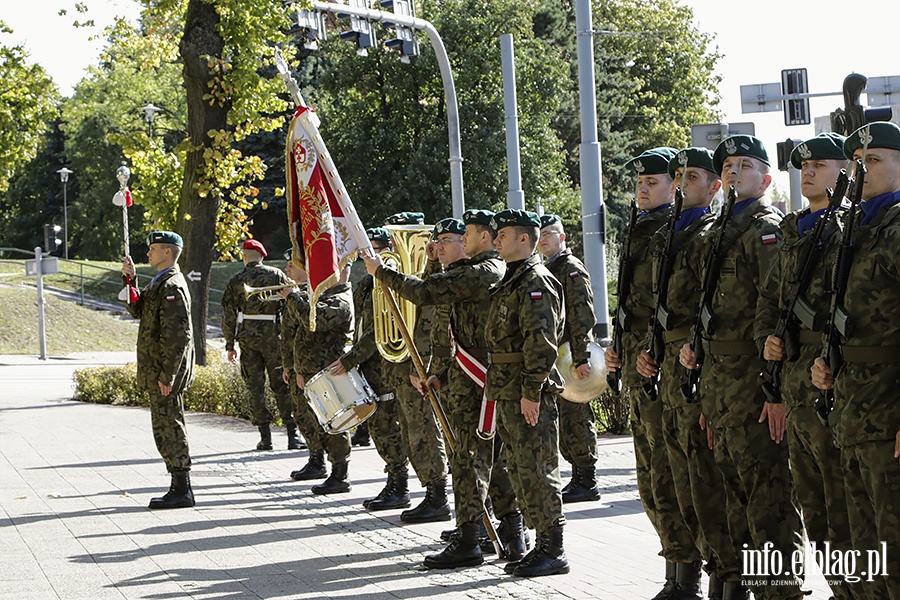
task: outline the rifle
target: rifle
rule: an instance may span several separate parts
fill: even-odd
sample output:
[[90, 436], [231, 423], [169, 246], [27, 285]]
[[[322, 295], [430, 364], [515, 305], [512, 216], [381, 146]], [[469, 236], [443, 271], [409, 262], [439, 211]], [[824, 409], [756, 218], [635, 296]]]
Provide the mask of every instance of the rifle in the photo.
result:
[[[829, 313], [829, 317], [823, 338], [823, 350], [820, 357], [831, 370], [833, 376], [837, 376], [844, 363], [842, 348], [843, 341], [852, 335], [852, 329], [849, 317], [844, 308], [843, 303], [849, 277], [849, 272], [853, 257], [853, 231], [862, 198], [866, 168], [864, 163], [866, 148], [863, 148], [863, 160], [857, 160], [854, 176], [854, 185], [850, 200], [850, 206], [844, 218], [844, 226], [834, 266], [832, 284], [832, 295]], [[822, 423], [828, 427], [828, 417], [834, 406], [834, 390], [821, 390], [814, 404], [817, 415]]]
[[[663, 359], [665, 346], [664, 332], [669, 329], [669, 323], [670, 313], [665, 305], [668, 293], [669, 281], [673, 270], [674, 256], [673, 250], [676, 224], [682, 212], [684, 197], [681, 187], [677, 187], [675, 196], [673, 212], [667, 225], [665, 241], [657, 274], [657, 284], [655, 304], [649, 330], [649, 356], [658, 363]], [[643, 380], [642, 389], [644, 396], [651, 401], [658, 399], [660, 375], [658, 370], [656, 375]]]
[[818, 315], [803, 297], [807, 290], [814, 271], [818, 264], [824, 249], [825, 232], [832, 217], [840, 206], [849, 186], [849, 181], [846, 170], [841, 170], [834, 190], [828, 190], [829, 202], [824, 212], [818, 219], [815, 226], [805, 241], [796, 269], [790, 281], [790, 288], [780, 312], [773, 335], [784, 341], [785, 349], [785, 360], [768, 360], [759, 377], [761, 387], [769, 403], [781, 403], [781, 373], [785, 361], [794, 362], [800, 357], [799, 324], [815, 331], [821, 329]]
[[686, 369], [681, 388], [682, 395], [689, 404], [696, 399], [700, 374], [705, 357], [702, 345], [703, 334], [712, 335], [715, 329], [714, 316], [710, 307], [715, 294], [724, 257], [728, 249], [725, 243], [725, 233], [733, 212], [737, 196], [736, 188], [733, 184], [729, 190], [726, 203], [719, 218], [711, 251], [706, 258], [702, 273], [701, 297], [696, 314], [692, 323], [692, 329], [688, 344], [695, 354], [696, 369]]
[[[631, 274], [631, 266], [629, 259], [633, 234], [638, 217], [638, 210], [636, 199], [632, 198], [630, 208], [629, 223], [620, 247], [619, 260], [619, 270], [617, 284], [617, 309], [613, 325], [612, 349], [621, 361], [624, 352], [623, 345], [623, 335], [630, 325], [630, 319], [625, 307], [625, 303], [630, 292]], [[617, 395], [621, 393], [621, 367], [614, 371], [610, 371], [607, 375], [607, 382], [613, 393]]]

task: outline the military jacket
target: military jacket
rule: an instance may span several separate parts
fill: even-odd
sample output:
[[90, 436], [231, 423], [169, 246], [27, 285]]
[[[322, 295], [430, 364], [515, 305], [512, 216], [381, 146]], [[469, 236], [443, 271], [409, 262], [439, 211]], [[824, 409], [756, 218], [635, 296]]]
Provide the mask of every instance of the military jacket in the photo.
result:
[[191, 316], [191, 299], [184, 277], [176, 263], [154, 282], [143, 289], [137, 301], [126, 305], [128, 313], [140, 320], [137, 345], [137, 384], [146, 389], [158, 389], [158, 382], [172, 386], [175, 393], [186, 389], [193, 379], [194, 355]]
[[296, 374], [293, 369], [294, 361], [294, 343], [299, 330], [303, 327], [308, 328], [309, 301], [307, 289], [305, 285], [300, 289], [292, 291], [284, 302], [280, 341], [280, 347], [283, 369], [292, 376]]
[[339, 283], [322, 293], [316, 302], [316, 331], [309, 331], [309, 303], [306, 304], [307, 310], [298, 317], [306, 326], [298, 329], [294, 342], [294, 372], [308, 379], [342, 356], [346, 347], [352, 343], [354, 320], [352, 291], [349, 283]]
[[258, 294], [248, 298], [245, 295], [245, 285], [252, 287], [267, 287], [285, 284], [289, 281], [280, 269], [264, 265], [260, 262], [250, 262], [243, 269], [230, 279], [223, 296], [222, 304], [223, 314], [221, 326], [226, 343], [226, 350], [234, 350], [235, 342], [241, 339], [256, 339], [275, 338], [278, 334], [278, 325], [276, 320], [263, 320], [241, 319], [247, 315], [265, 315], [277, 317], [282, 307], [282, 300], [262, 300]]
[[566, 248], [545, 265], [562, 285], [564, 290], [565, 324], [564, 332], [560, 344], [570, 342], [574, 367], [586, 363], [591, 358], [587, 343], [592, 339], [591, 333], [596, 321], [593, 306], [593, 295], [590, 276], [582, 261], [575, 257], [570, 250]]
[[[808, 342], [800, 345], [800, 356], [795, 362], [785, 362], [782, 368], [782, 383], [781, 390], [783, 401], [789, 406], [803, 406], [812, 407], [819, 391], [811, 382], [810, 369], [816, 358], [821, 354], [823, 327], [829, 313], [832, 287], [832, 273], [841, 235], [835, 218], [824, 233], [823, 247], [805, 293], [801, 297], [815, 313], [818, 328], [813, 330], [800, 326], [795, 317], [792, 321], [796, 334]], [[781, 310], [785, 307], [798, 270], [801, 257], [811, 240], [811, 230], [801, 238], [798, 227], [798, 220], [809, 214], [809, 208], [787, 215], [780, 224], [781, 236], [776, 257], [760, 291], [754, 334], [755, 339], [764, 341], [769, 335], [773, 335], [781, 314]]]
[[[623, 365], [621, 376], [623, 386], [627, 388], [636, 388], [641, 385], [641, 378], [635, 369], [636, 358], [643, 348], [649, 322], [654, 306], [654, 301], [652, 288], [653, 274], [651, 255], [651, 238], [671, 217], [672, 207], [668, 206], [642, 215], [637, 220], [632, 236], [630, 252], [627, 260], [631, 270], [631, 278], [628, 297], [623, 299], [619, 296], [619, 302], [623, 302], [629, 321], [623, 331], [622, 347], [623, 351]], [[620, 257], [620, 269], [622, 264], [623, 257]]]
[[[559, 341], [563, 336], [564, 323], [563, 290], [560, 283], [541, 262], [540, 255], [533, 255], [518, 266], [517, 270], [492, 288], [487, 330], [487, 344], [491, 359], [487, 375], [487, 395], [494, 401], [517, 401], [524, 397], [532, 401], [540, 401], [541, 392], [559, 393], [563, 388], [562, 379], [555, 366]], [[514, 360], [515, 354], [520, 354], [520, 360]], [[497, 355], [502, 355], [504, 362]]]
[[[900, 204], [882, 210], [868, 225], [859, 228], [853, 235], [854, 255], [850, 268], [844, 303], [851, 325], [850, 335], [843, 346], [845, 366], [837, 375], [835, 385], [835, 408], [829, 419], [838, 446], [847, 446], [866, 441], [894, 440], [900, 427], [900, 403], [896, 395], [900, 372], [900, 289]], [[861, 347], [874, 349], [879, 357], [878, 361], [857, 360], [849, 353]]]

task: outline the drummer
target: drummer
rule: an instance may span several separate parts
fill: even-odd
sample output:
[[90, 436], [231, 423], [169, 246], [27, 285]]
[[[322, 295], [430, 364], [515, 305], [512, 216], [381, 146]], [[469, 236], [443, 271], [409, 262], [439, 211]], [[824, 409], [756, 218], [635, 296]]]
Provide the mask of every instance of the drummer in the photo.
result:
[[[560, 216], [553, 214], [547, 214], [540, 217], [541, 227], [537, 250], [545, 257], [547, 269], [563, 284], [565, 311], [565, 328], [560, 344], [570, 342], [575, 377], [581, 380], [591, 376], [590, 352], [588, 345], [591, 340], [592, 329], [596, 323], [590, 276], [584, 264], [567, 248], [566, 241], [567, 237]], [[561, 456], [572, 465], [572, 479], [562, 490], [563, 503], [568, 503], [598, 500], [600, 495], [596, 480], [597, 445], [595, 419], [590, 402], [574, 403], [559, 397], [559, 443]]]

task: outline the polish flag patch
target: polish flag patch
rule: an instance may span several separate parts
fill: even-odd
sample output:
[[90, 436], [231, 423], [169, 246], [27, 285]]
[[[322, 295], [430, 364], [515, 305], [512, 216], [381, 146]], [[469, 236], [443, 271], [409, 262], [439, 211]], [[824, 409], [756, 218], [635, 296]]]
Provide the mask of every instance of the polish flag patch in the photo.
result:
[[542, 297], [542, 291], [533, 291], [529, 293], [531, 298], [533, 300], [541, 299]]
[[777, 239], [775, 234], [762, 235], [761, 240], [763, 244], [767, 244], [776, 243]]
[[575, 279], [573, 278], [578, 278], [580, 275], [581, 274], [577, 271], [574, 271], [569, 273], [569, 277]]
[[175, 302], [177, 297], [174, 295], [169, 295], [171, 296], [166, 296], [166, 301], [169, 302]]

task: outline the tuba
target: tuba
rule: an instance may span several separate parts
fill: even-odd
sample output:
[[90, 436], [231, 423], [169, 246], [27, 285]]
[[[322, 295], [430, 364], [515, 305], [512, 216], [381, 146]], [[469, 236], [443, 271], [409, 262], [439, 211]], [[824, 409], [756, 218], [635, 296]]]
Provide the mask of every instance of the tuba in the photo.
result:
[[[389, 225], [384, 227], [391, 233], [393, 251], [384, 251], [380, 255], [385, 264], [398, 271], [408, 275], [421, 276], [427, 263], [426, 247], [431, 238], [432, 227], [423, 225]], [[375, 278], [373, 293], [373, 304], [374, 326], [376, 345], [382, 357], [391, 362], [398, 363], [405, 361], [409, 356], [409, 352], [403, 340], [398, 326], [393, 317], [379, 281]], [[414, 327], [418, 313], [418, 307], [410, 301], [397, 296], [397, 301], [404, 320], [410, 329]]]

